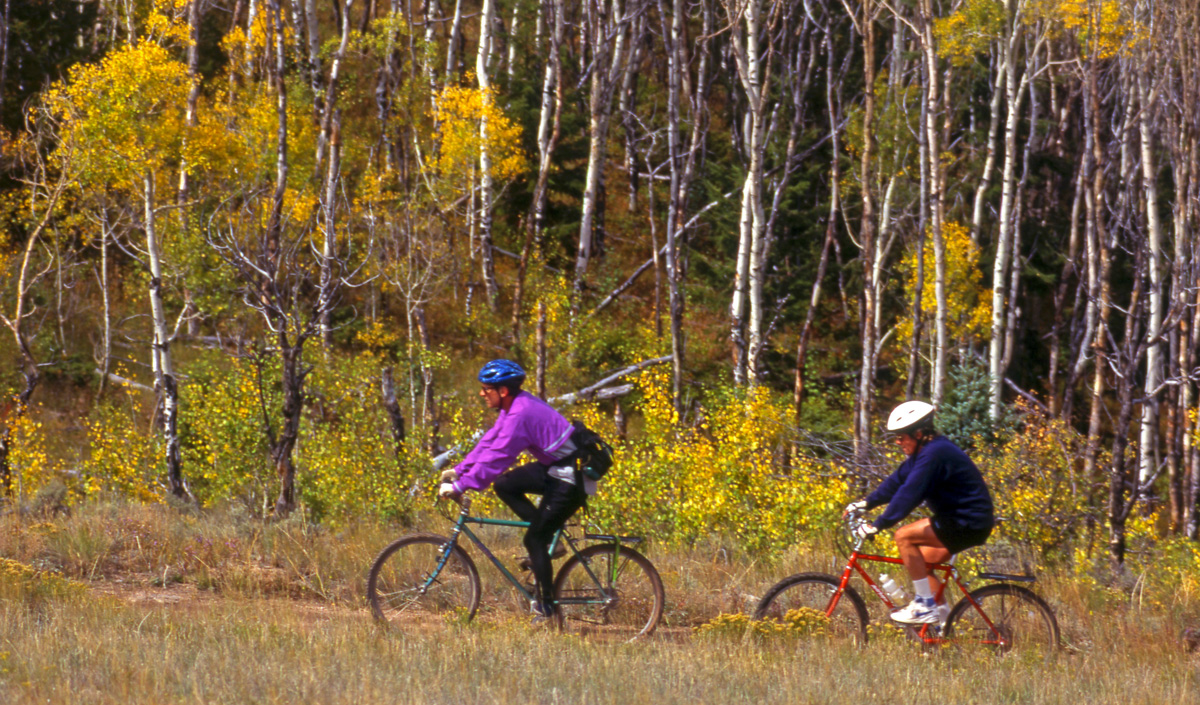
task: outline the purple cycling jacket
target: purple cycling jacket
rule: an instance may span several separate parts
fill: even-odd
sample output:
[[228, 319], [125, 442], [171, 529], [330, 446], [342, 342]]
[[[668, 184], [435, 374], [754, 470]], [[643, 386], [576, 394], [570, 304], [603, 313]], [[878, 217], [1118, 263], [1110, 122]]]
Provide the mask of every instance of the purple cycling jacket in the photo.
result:
[[455, 469], [459, 479], [453, 484], [459, 492], [469, 489], [479, 491], [487, 488], [506, 470], [514, 464], [521, 453], [527, 451], [539, 462], [551, 465], [558, 459], [554, 453], [570, 438], [573, 427], [564, 417], [542, 400], [522, 390], [516, 394], [508, 411], [501, 409], [496, 421]]

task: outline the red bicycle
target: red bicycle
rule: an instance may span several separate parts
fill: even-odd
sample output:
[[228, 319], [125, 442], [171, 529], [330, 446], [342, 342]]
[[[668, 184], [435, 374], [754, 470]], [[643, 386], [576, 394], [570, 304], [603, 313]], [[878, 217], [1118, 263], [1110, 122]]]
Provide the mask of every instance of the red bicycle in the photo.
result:
[[[953, 564], [953, 557], [950, 562], [929, 565], [930, 574], [938, 578], [941, 585], [935, 597], [939, 603], [946, 603], [946, 590], [952, 585], [963, 595], [951, 609], [944, 624], [905, 625], [893, 622], [916, 641], [927, 646], [950, 644], [964, 648], [977, 648], [1000, 652], [1020, 651], [1048, 655], [1060, 648], [1059, 628], [1053, 611], [1037, 594], [1017, 583], [1031, 583], [1036, 580], [1033, 576], [988, 572], [979, 573], [977, 578], [995, 582], [970, 591]], [[856, 573], [890, 612], [900, 608], [863, 565], [870, 563], [902, 565], [901, 559], [862, 552], [864, 540], [856, 539], [840, 576], [814, 572], [788, 576], [771, 587], [760, 601], [755, 611], [755, 618], [785, 621], [797, 610], [821, 612], [828, 621], [823, 632], [830, 637], [847, 639], [864, 646], [868, 638], [869, 613], [864, 599], [850, 583]], [[853, 528], [863, 519], [851, 514], [845, 524], [853, 538]]]

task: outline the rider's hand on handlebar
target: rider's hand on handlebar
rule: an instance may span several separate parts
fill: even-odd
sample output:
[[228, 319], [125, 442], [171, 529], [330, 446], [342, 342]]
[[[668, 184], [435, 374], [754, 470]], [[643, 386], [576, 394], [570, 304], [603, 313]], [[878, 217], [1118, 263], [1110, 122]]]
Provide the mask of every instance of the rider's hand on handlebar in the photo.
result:
[[872, 522], [862, 521], [852, 528], [851, 532], [854, 537], [859, 540], [866, 540], [872, 537], [880, 531]]
[[867, 503], [866, 500], [858, 500], [847, 505], [843, 513], [843, 517], [860, 514], [866, 510]]
[[442, 472], [440, 476], [440, 483], [451, 483], [455, 482], [458, 478], [456, 471], [453, 469], [447, 469]]
[[444, 499], [450, 499], [458, 502], [461, 497], [461, 494], [451, 482], [443, 482], [440, 486], [438, 494], [439, 498]]

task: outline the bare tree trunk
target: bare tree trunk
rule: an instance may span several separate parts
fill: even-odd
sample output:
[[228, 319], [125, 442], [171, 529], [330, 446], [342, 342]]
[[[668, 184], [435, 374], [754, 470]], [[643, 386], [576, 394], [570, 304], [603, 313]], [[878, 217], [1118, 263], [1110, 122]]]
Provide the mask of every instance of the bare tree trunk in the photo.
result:
[[623, 72], [626, 59], [626, 37], [629, 18], [624, 9], [623, 0], [586, 0], [586, 30], [593, 57], [590, 80], [589, 113], [589, 156], [583, 197], [578, 251], [575, 265], [571, 313], [573, 319], [578, 313], [587, 269], [599, 239], [598, 224], [603, 216], [599, 208], [602, 201], [603, 175], [607, 154], [607, 138], [612, 109], [612, 100], [617, 80]]
[[[7, 84], [7, 73], [9, 61], [9, 40], [10, 32], [11, 0], [4, 0], [3, 14], [0, 18], [0, 114], [2, 114], [5, 100], [4, 88]], [[5, 147], [6, 135], [0, 130], [0, 148]]]
[[999, 130], [1002, 103], [1005, 93], [1000, 87], [1007, 84], [1007, 73], [1011, 69], [1006, 51], [1001, 50], [992, 52], [1002, 57], [991, 87], [992, 92], [985, 160], [980, 180], [975, 192], [971, 235], [972, 240], [976, 245], [980, 245], [980, 232], [984, 215], [984, 204], [986, 193], [990, 186], [995, 167], [997, 138]]
[[1087, 203], [1089, 242], [1088, 255], [1090, 268], [1094, 273], [1094, 287], [1091, 292], [1097, 300], [1093, 336], [1090, 343], [1094, 360], [1091, 390], [1091, 405], [1085, 454], [1085, 476], [1090, 482], [1097, 479], [1097, 466], [1102, 418], [1104, 407], [1105, 375], [1107, 368], [1107, 344], [1111, 297], [1110, 286], [1111, 261], [1108, 229], [1105, 223], [1107, 208], [1105, 201], [1105, 156], [1100, 134], [1101, 120], [1097, 62], [1094, 41], [1087, 68], [1086, 85], [1088, 104], [1092, 174]]
[[536, 332], [536, 354], [535, 387], [539, 398], [546, 399], [546, 377], [547, 357], [546, 340], [547, 310], [544, 302], [539, 302]]
[[[429, 356], [423, 356], [421, 365], [423, 396], [423, 414], [427, 436], [427, 449], [432, 455], [438, 447], [440, 432], [440, 418], [436, 404], [436, 397], [434, 391], [434, 370], [426, 361]], [[420, 307], [415, 310], [415, 319], [421, 344], [427, 353], [432, 352], [432, 345], [426, 320], [424, 307]]]
[[621, 85], [618, 94], [618, 112], [621, 119], [624, 153], [623, 163], [627, 176], [628, 183], [627, 200], [627, 213], [636, 213], [639, 184], [636, 151], [634, 147], [636, 132], [636, 120], [633, 111], [635, 107], [638, 78], [638, 70], [644, 54], [646, 14], [641, 12], [635, 19], [631, 35], [630, 57], [621, 76]]
[[525, 239], [513, 297], [512, 336], [515, 343], [520, 340], [520, 320], [529, 250], [533, 242], [543, 231], [549, 179], [553, 156], [560, 136], [564, 92], [561, 74], [561, 45], [564, 28], [562, 0], [544, 0], [544, 8], [552, 18], [553, 28], [550, 34], [549, 53], [543, 76], [542, 97], [538, 134], [539, 164], [537, 177], [529, 210], [525, 220]]
[[[499, 288], [496, 280], [493, 245], [492, 221], [493, 215], [493, 189], [491, 156], [487, 147], [489, 131], [487, 118], [485, 113], [480, 122], [480, 170], [478, 218], [482, 276], [489, 308], [494, 314], [498, 309]], [[493, 100], [489, 68], [493, 45], [493, 25], [496, 11], [494, 0], [483, 0], [481, 13], [479, 45], [476, 60], [476, 76], [483, 99], [490, 104]]]
[[1018, 79], [1016, 72], [1017, 53], [1023, 34], [1021, 17], [1024, 0], [1009, 0], [1011, 6], [1018, 10], [1010, 20], [1008, 35], [1004, 40], [1005, 88], [1006, 118], [1004, 140], [1004, 160], [1002, 170], [1002, 189], [999, 221], [999, 233], [993, 270], [992, 323], [989, 349], [990, 417], [994, 422], [999, 419], [1002, 408], [1003, 379], [1006, 371], [1003, 366], [1004, 347], [1008, 306], [1015, 306], [1017, 302], [1007, 300], [1005, 287], [1014, 253], [1015, 216], [1017, 192], [1015, 173], [1017, 156], [1018, 126], [1023, 95], [1029, 80], [1028, 70]]
[[707, 0], [700, 0], [699, 9], [702, 20], [701, 40], [697, 44], [699, 59], [695, 81], [691, 86], [691, 133], [687, 152], [681, 154], [680, 131], [680, 111], [687, 71], [685, 36], [685, 0], [673, 0], [670, 29], [666, 25], [665, 3], [659, 0], [659, 15], [663, 22], [662, 33], [668, 56], [668, 152], [670, 167], [670, 189], [667, 216], [665, 258], [672, 352], [672, 401], [676, 418], [683, 418], [683, 380], [686, 346], [682, 328], [685, 303], [682, 288], [684, 273], [680, 259], [690, 187], [695, 174], [696, 164], [705, 142], [707, 127], [708, 66], [714, 13]]
[[[297, 438], [302, 408], [304, 378], [308, 372], [302, 361], [304, 336], [298, 331], [293, 341], [289, 334], [286, 313], [277, 309], [274, 315], [276, 343], [281, 360], [282, 414], [283, 421], [279, 433], [270, 438], [270, 457], [280, 480], [280, 489], [274, 508], [276, 516], [285, 516], [296, 508], [295, 478], [296, 470], [292, 456]], [[287, 132], [286, 56], [284, 46], [282, 13], [278, 0], [270, 0], [268, 21], [274, 44], [272, 77], [277, 96], [276, 111], [276, 180], [265, 236], [265, 255], [268, 277], [260, 285], [265, 289], [264, 298], [271, 296], [278, 285], [275, 280], [282, 264], [282, 218], [289, 166]]]
[[[317, 0], [293, 0], [293, 6], [303, 11], [304, 20], [303, 35], [306, 42], [306, 61], [302, 62], [312, 93], [314, 102], [314, 114], [321, 115], [328, 104], [326, 92], [323, 88], [324, 78], [321, 66], [320, 50], [321, 48], [319, 19], [317, 5]], [[351, 5], [353, 0], [346, 0], [345, 6], [341, 11], [343, 28], [348, 26]], [[335, 11], [339, 0], [334, 0]], [[315, 169], [320, 170], [319, 162]]]
[[112, 333], [111, 328], [112, 318], [109, 285], [108, 244], [111, 233], [106, 211], [102, 211], [102, 217], [99, 247], [100, 251], [100, 263], [99, 282], [101, 291], [103, 315], [101, 349], [101, 357], [97, 361], [100, 366], [101, 376], [98, 393], [103, 394], [106, 385], [111, 364]]
[[[1162, 226], [1160, 220], [1157, 182], [1158, 172], [1154, 149], [1154, 123], [1157, 113], [1157, 89], [1150, 86], [1154, 57], [1144, 47], [1136, 72], [1138, 99], [1142, 176], [1149, 251], [1148, 269], [1149, 279], [1147, 342], [1144, 388], [1146, 398], [1142, 406], [1138, 477], [1140, 487], [1148, 487], [1151, 477], [1156, 471], [1154, 460], [1157, 443], [1157, 434], [1159, 418], [1159, 389], [1162, 379], [1162, 343], [1164, 308], [1164, 288], [1162, 268]], [[1143, 18], [1150, 27], [1152, 36], [1156, 25], [1153, 18]]]
[[824, 243], [805, 318], [798, 343], [794, 378], [793, 409], [796, 425], [800, 424], [805, 392], [805, 372], [808, 344], [820, 299], [822, 285], [826, 272], [830, 251], [836, 238], [837, 224], [840, 217], [840, 190], [841, 174], [840, 133], [842, 100], [841, 91], [841, 82], [834, 79], [836, 43], [830, 20], [826, 20], [822, 28], [826, 52], [825, 81], [827, 110], [831, 137], [830, 188], [830, 203]]
[[178, 432], [179, 398], [177, 379], [174, 371], [170, 346], [173, 336], [168, 327], [162, 294], [163, 280], [160, 247], [156, 229], [155, 179], [152, 172], [146, 171], [143, 175], [144, 224], [147, 262], [150, 274], [149, 291], [153, 337], [151, 356], [155, 382], [155, 390], [161, 410], [161, 428], [165, 446], [168, 481], [168, 489], [174, 497], [191, 501], [191, 496], [183, 477], [180, 444]]
[[[190, 44], [187, 51], [188, 76], [192, 83], [187, 99], [185, 120], [188, 127], [195, 127], [197, 123], [197, 106], [201, 83], [199, 72], [199, 33], [202, 17], [200, 0], [192, 0], [187, 6]], [[190, 172], [189, 165], [185, 158], [180, 165], [180, 172], [177, 203], [184, 206], [189, 198], [189, 184]], [[181, 209], [181, 218], [186, 225], [188, 209]], [[0, 91], [3, 85], [2, 77], [0, 77]]]
[[876, 253], [875, 210], [874, 184], [876, 139], [874, 134], [876, 102], [875, 89], [875, 0], [863, 0], [860, 29], [862, 36], [864, 55], [863, 62], [864, 72], [863, 127], [864, 145], [860, 161], [860, 180], [862, 192], [862, 209], [859, 234], [862, 262], [863, 286], [860, 321], [862, 352], [854, 428], [855, 432], [855, 455], [861, 462], [865, 462], [872, 435], [871, 417], [873, 412], [877, 332], [875, 328], [875, 312], [877, 305], [877, 283], [874, 278]]
[[[749, 133], [746, 137], [746, 148], [749, 165], [743, 186], [737, 262], [734, 289], [731, 305], [731, 338], [733, 343], [735, 384], [756, 384], [758, 373], [753, 361], [757, 356], [762, 334], [762, 293], [764, 270], [765, 215], [762, 197], [764, 152], [766, 147], [766, 130], [765, 115], [772, 46], [769, 39], [766, 47], [760, 47], [761, 22], [764, 11], [761, 0], [726, 2], [726, 20], [731, 27], [730, 37], [739, 79], [747, 100]], [[744, 316], [748, 305], [749, 317]]]
[[[1131, 289], [1130, 301], [1127, 309], [1128, 317], [1122, 342], [1113, 357], [1118, 370], [1115, 376], [1118, 405], [1118, 411], [1114, 424], [1111, 463], [1109, 474], [1109, 497], [1108, 510], [1110, 564], [1114, 572], [1121, 572], [1127, 547], [1126, 522], [1144, 489], [1137, 480], [1136, 470], [1129, 469], [1126, 457], [1130, 426], [1134, 413], [1133, 393], [1136, 385], [1135, 374], [1146, 347], [1146, 341], [1141, 337], [1142, 289], [1145, 284], [1146, 250], [1139, 244], [1135, 244], [1134, 280]], [[1132, 109], [1126, 104], [1127, 111]]]
[[[926, 79], [922, 108], [922, 115], [925, 121], [922, 127], [925, 133], [929, 202], [928, 230], [932, 235], [935, 264], [935, 290], [936, 306], [934, 335], [936, 339], [931, 389], [933, 405], [939, 405], [944, 397], [950, 341], [948, 326], [949, 301], [946, 286], [947, 275], [946, 250], [943, 233], [944, 214], [942, 209], [944, 205], [940, 132], [938, 126], [941, 99], [940, 74], [937, 61], [937, 49], [933, 32], [934, 14], [931, 0], [921, 0], [919, 4], [920, 23], [918, 34], [923, 60], [923, 73]], [[917, 298], [919, 302], [921, 292], [918, 287]], [[914, 327], [914, 350], [916, 329]]]
[[1058, 381], [1061, 355], [1059, 337], [1063, 326], [1067, 292], [1076, 273], [1080, 242], [1080, 220], [1086, 184], [1084, 169], [1085, 155], [1081, 155], [1080, 165], [1076, 173], [1074, 198], [1072, 204], [1068, 250], [1054, 298], [1054, 321], [1051, 332], [1050, 355], [1050, 364], [1046, 386], [1050, 396], [1049, 406], [1052, 414], [1057, 415], [1065, 409], [1064, 398], [1072, 394], [1072, 389], [1065, 385], [1060, 395]]
[[321, 341], [327, 356], [332, 345], [331, 311], [334, 303], [331, 298], [335, 279], [340, 274], [334, 271], [338, 263], [336, 229], [337, 192], [340, 181], [341, 125], [341, 109], [336, 109], [332, 120], [330, 142], [330, 151], [322, 207], [322, 227], [323, 243], [320, 261], [320, 317], [318, 325]]
[[[326, 151], [330, 139], [331, 125], [338, 96], [340, 70], [343, 63], [351, 32], [350, 16], [353, 0], [346, 0], [342, 16], [342, 29], [340, 42], [331, 64], [329, 78], [325, 86], [324, 98], [321, 102], [321, 121], [317, 141], [313, 176], [314, 182], [320, 178]], [[320, 66], [316, 64], [314, 68], [314, 75], [321, 76]]]
[[449, 85], [457, 76], [457, 66], [459, 62], [459, 58], [457, 54], [462, 37], [463, 7], [463, 0], [455, 0], [455, 6], [450, 33], [447, 42], [447, 50], [446, 69], [443, 77], [445, 85]]
[[402, 409], [397, 399], [393, 377], [393, 370], [392, 366], [385, 366], [381, 374], [381, 394], [384, 406], [390, 421], [390, 427], [395, 451], [399, 460], [402, 456], [406, 439], [405, 421]]

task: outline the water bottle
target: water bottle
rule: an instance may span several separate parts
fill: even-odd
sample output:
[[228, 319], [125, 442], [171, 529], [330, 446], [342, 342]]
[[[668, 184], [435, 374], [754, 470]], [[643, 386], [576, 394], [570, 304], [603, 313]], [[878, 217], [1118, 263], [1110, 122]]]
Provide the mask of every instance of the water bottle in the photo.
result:
[[901, 604], [907, 601], [907, 597], [902, 587], [895, 582], [888, 574], [880, 574], [880, 586], [883, 591], [890, 596], [894, 603]]

